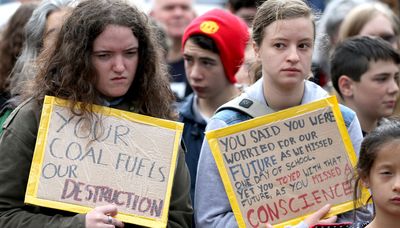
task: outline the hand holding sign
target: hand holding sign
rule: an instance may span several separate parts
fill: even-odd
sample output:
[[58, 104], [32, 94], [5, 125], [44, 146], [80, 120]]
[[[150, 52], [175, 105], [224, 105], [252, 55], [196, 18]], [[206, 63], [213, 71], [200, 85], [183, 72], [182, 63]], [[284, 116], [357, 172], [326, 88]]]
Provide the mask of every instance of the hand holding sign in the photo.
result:
[[[333, 223], [337, 220], [337, 216], [333, 216], [326, 219], [321, 219], [324, 217], [328, 214], [330, 209], [331, 209], [331, 205], [328, 204], [324, 206], [317, 211], [310, 215], [306, 218], [304, 219], [304, 223], [305, 223], [310, 227], [315, 224], [323, 224], [328, 223], [326, 224]], [[268, 223], [264, 225], [267, 228], [273, 228], [273, 226], [269, 223]], [[262, 227], [264, 226], [259, 226]]]
[[97, 207], [88, 213], [86, 214], [85, 225], [87, 227], [95, 228], [98, 227], [104, 227], [105, 224], [110, 225], [112, 225], [116, 227], [124, 227], [123, 223], [117, 219], [111, 217], [117, 215], [117, 207], [114, 205], [104, 205], [106, 206], [101, 206]]

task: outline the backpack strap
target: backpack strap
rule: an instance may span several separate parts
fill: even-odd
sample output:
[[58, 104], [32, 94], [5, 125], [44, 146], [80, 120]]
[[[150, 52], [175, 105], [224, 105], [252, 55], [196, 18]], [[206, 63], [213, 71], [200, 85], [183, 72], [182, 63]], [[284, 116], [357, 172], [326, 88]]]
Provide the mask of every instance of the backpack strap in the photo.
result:
[[226, 109], [237, 110], [242, 112], [252, 117], [253, 118], [265, 115], [276, 112], [274, 110], [267, 106], [262, 104], [259, 102], [249, 97], [247, 93], [242, 93], [241, 95], [228, 102], [221, 106], [217, 109], [216, 113], [222, 110]]

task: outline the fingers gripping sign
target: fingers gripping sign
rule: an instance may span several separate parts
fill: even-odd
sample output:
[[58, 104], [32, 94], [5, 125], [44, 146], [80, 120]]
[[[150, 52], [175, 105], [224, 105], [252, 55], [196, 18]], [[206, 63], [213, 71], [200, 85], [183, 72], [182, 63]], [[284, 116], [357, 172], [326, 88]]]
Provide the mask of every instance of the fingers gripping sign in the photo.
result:
[[108, 227], [106, 228], [119, 227], [124, 227], [124, 224], [120, 221], [117, 219], [113, 217], [117, 215], [117, 212], [118, 214], [117, 207], [114, 205], [109, 204], [111, 205], [100, 206], [93, 209], [93, 210], [86, 214], [86, 218], [85, 225], [87, 228]]

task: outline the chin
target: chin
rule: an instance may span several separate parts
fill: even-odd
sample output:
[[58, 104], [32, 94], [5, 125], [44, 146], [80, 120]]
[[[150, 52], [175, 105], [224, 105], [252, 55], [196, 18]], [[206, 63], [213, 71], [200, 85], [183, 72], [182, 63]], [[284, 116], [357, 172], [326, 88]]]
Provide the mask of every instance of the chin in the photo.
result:
[[127, 93], [111, 93], [107, 95], [107, 97], [113, 99], [121, 97], [125, 95]]
[[289, 79], [291, 80], [286, 80], [281, 82], [281, 86], [284, 88], [291, 89], [296, 88], [303, 83], [304, 80], [294, 79]]

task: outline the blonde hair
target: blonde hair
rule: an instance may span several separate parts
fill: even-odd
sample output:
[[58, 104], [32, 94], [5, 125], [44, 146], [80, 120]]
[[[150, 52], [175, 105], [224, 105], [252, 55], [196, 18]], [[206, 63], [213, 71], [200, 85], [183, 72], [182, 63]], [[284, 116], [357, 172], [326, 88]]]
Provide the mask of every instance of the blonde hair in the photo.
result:
[[393, 30], [396, 36], [399, 35], [400, 31], [399, 29], [400, 23], [399, 19], [397, 16], [386, 4], [378, 2], [368, 3], [362, 4], [356, 7], [352, 10], [348, 14], [343, 21], [340, 28], [338, 37], [339, 41], [343, 41], [347, 38], [359, 35], [364, 26], [371, 20], [378, 15], [382, 15], [386, 17], [390, 20]]

